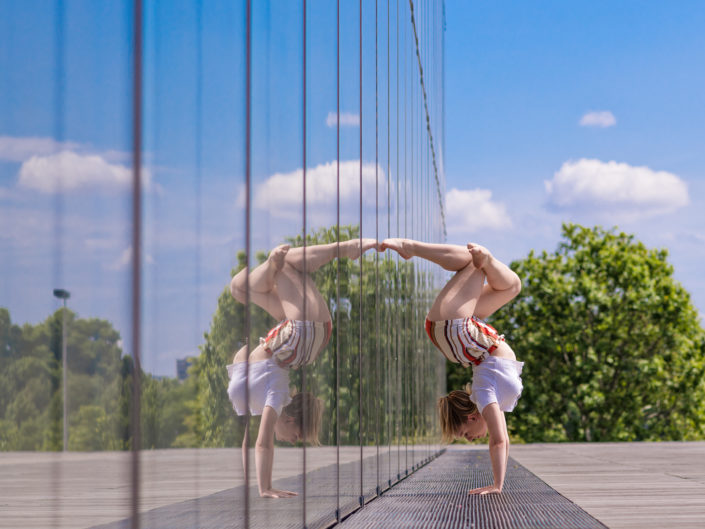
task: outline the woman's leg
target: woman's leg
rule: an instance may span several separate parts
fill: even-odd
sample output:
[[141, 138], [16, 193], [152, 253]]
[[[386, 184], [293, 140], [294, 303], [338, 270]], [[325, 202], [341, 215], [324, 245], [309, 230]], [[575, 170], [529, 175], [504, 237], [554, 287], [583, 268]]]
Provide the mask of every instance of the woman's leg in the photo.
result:
[[[521, 280], [508, 266], [494, 258], [488, 250], [482, 246], [470, 242], [466, 248], [454, 245], [424, 243], [407, 239], [387, 239], [380, 246], [380, 250], [393, 249], [406, 259], [416, 256], [432, 261], [447, 270], [458, 272], [440, 292], [428, 314], [428, 319], [435, 321], [464, 318], [473, 315], [483, 319], [487, 317], [514, 298], [521, 289]], [[483, 284], [486, 276], [487, 284]]]
[[470, 242], [468, 248], [473, 260], [474, 265], [486, 274], [487, 282], [477, 303], [474, 314], [479, 318], [485, 319], [516, 296], [521, 291], [521, 279], [508, 266], [498, 260], [485, 248]]
[[365, 251], [377, 247], [377, 241], [372, 239], [353, 239], [337, 243], [333, 243], [303, 247], [291, 248], [287, 253], [282, 271], [276, 278], [276, 289], [287, 319], [324, 322], [332, 319], [326, 302], [318, 290], [314, 282], [308, 274], [317, 270], [337, 257], [356, 259]]
[[286, 319], [306, 321], [319, 321], [324, 322], [332, 320], [327, 304], [318, 290], [315, 283], [308, 274], [304, 274], [286, 262], [280, 274], [276, 275], [276, 290]]
[[465, 318], [473, 314], [477, 303], [481, 295], [484, 281], [484, 273], [473, 264], [471, 255], [468, 248], [456, 245], [438, 244], [425, 243], [408, 239], [386, 239], [380, 246], [380, 250], [392, 249], [398, 252], [403, 258], [420, 257], [435, 263], [445, 269], [456, 273], [437, 296], [427, 316], [430, 321], [437, 321]]
[[236, 274], [231, 281], [230, 288], [232, 296], [241, 303], [245, 303], [247, 296], [247, 290], [249, 281], [249, 297], [250, 301], [261, 307], [277, 320], [284, 319], [285, 315], [276, 288], [276, 277], [284, 267], [286, 254], [289, 250], [289, 245], [282, 245], [273, 249], [265, 262], [256, 267], [248, 275], [246, 267]]
[[458, 271], [444, 287], [438, 295], [428, 313], [427, 318], [432, 321], [438, 321], [467, 318], [475, 313], [476, 306], [482, 294], [485, 277], [483, 272], [470, 263]]
[[472, 260], [470, 253], [466, 247], [455, 245], [426, 243], [409, 239], [386, 239], [380, 245], [380, 252], [389, 249], [396, 250], [405, 260], [415, 256], [431, 261], [450, 271], [458, 271], [465, 268]]
[[337, 257], [344, 258], [357, 259], [361, 254], [370, 249], [378, 247], [375, 239], [365, 238], [361, 243], [360, 239], [353, 239], [337, 243], [333, 243], [301, 247], [291, 248], [286, 256], [286, 263], [290, 265], [300, 272], [311, 273], [317, 270]]

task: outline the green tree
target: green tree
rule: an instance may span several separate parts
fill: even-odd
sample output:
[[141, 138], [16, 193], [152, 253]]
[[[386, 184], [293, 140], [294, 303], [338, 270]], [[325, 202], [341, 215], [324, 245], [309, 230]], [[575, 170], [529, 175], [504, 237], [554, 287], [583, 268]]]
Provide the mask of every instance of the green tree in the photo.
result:
[[[673, 268], [667, 261], [667, 250], [647, 249], [631, 235], [565, 223], [562, 232], [563, 239], [554, 253], [530, 253], [527, 258], [510, 264], [523, 281], [522, 293], [489, 320], [506, 336], [524, 366], [524, 392], [510, 422], [513, 434], [525, 441], [576, 441], [677, 440], [702, 439], [705, 435], [705, 334], [688, 293], [673, 277]], [[457, 385], [458, 373], [454, 372], [448, 379]]]
[[143, 374], [141, 390], [141, 429], [142, 441], [141, 445], [143, 449], [160, 448], [167, 448], [173, 446], [177, 438], [188, 430], [184, 420], [190, 412], [188, 401], [195, 397], [195, 385], [192, 379], [181, 382], [175, 379], [165, 378], [158, 379], [148, 374]]
[[[63, 410], [61, 385], [62, 375], [62, 329], [63, 309], [57, 310], [44, 321], [34, 325], [27, 324], [20, 326], [12, 324], [7, 308], [0, 308], [0, 450], [62, 450]], [[80, 319], [71, 311], [66, 310], [67, 331], [69, 427], [69, 450], [122, 447], [120, 425], [123, 421], [120, 415], [119, 403], [122, 388], [120, 336], [108, 321], [96, 319]], [[91, 418], [97, 418], [97, 409], [102, 410], [100, 431], [82, 426], [90, 423]]]

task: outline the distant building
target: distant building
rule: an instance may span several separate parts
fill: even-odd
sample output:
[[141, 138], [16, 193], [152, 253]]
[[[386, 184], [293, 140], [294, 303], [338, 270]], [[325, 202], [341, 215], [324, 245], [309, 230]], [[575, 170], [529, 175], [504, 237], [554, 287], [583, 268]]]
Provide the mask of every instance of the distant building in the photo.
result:
[[183, 359], [177, 359], [177, 378], [182, 381], [188, 378], [188, 369], [192, 364], [189, 358]]

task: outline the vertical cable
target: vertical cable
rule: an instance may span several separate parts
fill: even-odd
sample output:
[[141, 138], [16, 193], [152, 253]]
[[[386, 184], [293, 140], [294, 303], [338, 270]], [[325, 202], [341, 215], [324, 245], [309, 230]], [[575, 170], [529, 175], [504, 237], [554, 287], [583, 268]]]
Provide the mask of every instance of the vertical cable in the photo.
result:
[[[302, 124], [303, 142], [302, 140], [303, 194], [302, 214], [303, 216], [303, 275], [304, 281], [302, 286], [303, 290], [303, 314], [307, 320], [306, 286], [307, 268], [306, 256], [307, 238], [307, 198], [306, 194], [307, 180], [307, 159], [306, 155], [307, 145], [307, 131], [306, 120], [307, 108], [306, 85], [307, 78], [306, 71], [307, 37], [307, 29], [306, 25], [307, 19], [307, 5], [306, 0], [303, 0], [303, 10], [302, 17], [303, 21], [302, 52]], [[303, 468], [302, 471], [302, 521], [303, 527], [306, 527], [306, 497], [307, 493], [306, 484], [306, 438], [302, 443]], [[301, 377], [302, 393], [306, 392], [306, 366], [302, 365]], [[306, 398], [303, 401], [303, 413], [304, 421], [310, 420], [309, 414], [310, 410], [307, 409]]]
[[131, 501], [132, 515], [132, 529], [139, 529], [140, 470], [139, 453], [141, 446], [140, 412], [141, 398], [141, 356], [140, 352], [141, 332], [141, 259], [142, 247], [141, 234], [142, 230], [141, 221], [142, 178], [141, 171], [142, 121], [142, 36], [143, 27], [141, 0], [134, 0], [133, 23], [133, 143], [132, 147], [133, 155], [132, 236], [132, 349], [134, 362], [133, 377], [132, 407], [133, 411], [131, 423], [132, 435], [131, 451], [132, 489]]
[[[363, 411], [362, 389], [363, 371], [362, 364], [363, 360], [362, 351], [362, 325], [363, 299], [362, 294], [364, 277], [363, 276], [363, 256], [361, 252], [359, 259], [359, 271], [360, 275], [359, 284], [359, 322], [358, 345], [358, 374], [359, 378], [358, 383], [358, 402], [359, 406], [358, 410], [360, 454], [360, 495], [359, 493], [360, 506], [364, 505], [363, 474]], [[359, 155], [360, 159], [359, 168], [359, 236], [360, 248], [362, 248], [362, 235], [363, 229], [362, 186], [363, 182], [362, 177], [363, 151], [363, 117], [362, 96], [363, 80], [362, 57], [362, 0], [359, 0], [359, 113], [360, 117], [359, 136]]]
[[[406, 62], [405, 58], [406, 52], [405, 40], [402, 36], [402, 55], [401, 59], [402, 67], [401, 77], [402, 81], [402, 104], [403, 120], [402, 124], [403, 142], [401, 146], [402, 154], [402, 159], [404, 163], [403, 182], [400, 177], [401, 185], [398, 189], [400, 204], [403, 196], [403, 207], [397, 209], [399, 222], [403, 221], [400, 234], [406, 238], [406, 212], [407, 206], [406, 202], [407, 168], [406, 137], [406, 115], [408, 111], [406, 107]], [[401, 346], [399, 350], [399, 385], [401, 396], [400, 402], [401, 418], [401, 437], [399, 443], [400, 455], [403, 442], [404, 450], [404, 470], [406, 470], [406, 448], [407, 443], [406, 434], [406, 387], [404, 383], [404, 375], [407, 329], [406, 310], [401, 311], [401, 327], [403, 331], [401, 335]], [[400, 294], [403, 304], [406, 294], [406, 263], [401, 263], [402, 269]]]
[[340, 523], [340, 411], [339, 407], [340, 375], [340, 286], [341, 267], [340, 258], [340, 0], [337, 0], [336, 15], [336, 274], [336, 304], [335, 315], [336, 319], [335, 392], [336, 419], [335, 423], [336, 445], [336, 521]]
[[[390, 109], [390, 13], [389, 5], [390, 0], [387, 0], [387, 88], [387, 193], [387, 229], [386, 234], [389, 238], [391, 231], [391, 149], [390, 134], [391, 130]], [[388, 482], [387, 485], [391, 487], [391, 453], [392, 449], [391, 438], [391, 417], [393, 416], [391, 408], [391, 398], [392, 392], [390, 371], [391, 373], [391, 339], [387, 336], [385, 360], [385, 386], [387, 390], [385, 397], [387, 407], [385, 421], [387, 428], [387, 441], [388, 447], [387, 451], [388, 467], [387, 478]], [[389, 315], [389, 309], [385, 308], [385, 319], [386, 329], [391, 329], [391, 321]], [[389, 287], [389, 268], [385, 266], [385, 287]], [[391, 262], [391, 257], [385, 257], [385, 262]], [[385, 297], [389, 296], [388, 288], [385, 288]]]
[[[375, 337], [376, 341], [375, 354], [374, 390], [375, 434], [376, 458], [376, 492], [378, 496], [380, 492], [379, 482], [380, 484], [380, 466], [379, 443], [380, 439], [379, 432], [380, 427], [379, 414], [379, 397], [380, 345], [379, 304], [379, 257], [378, 252], [375, 252]], [[379, 124], [378, 113], [378, 0], [375, 0], [375, 240], [379, 242], [379, 185], [378, 178], [379, 156], [378, 150], [379, 144], [379, 137], [378, 128]]]
[[251, 66], [252, 52], [252, 30], [251, 25], [252, 11], [251, 0], [246, 0], [245, 21], [246, 28], [245, 35], [246, 42], [245, 73], [245, 194], [246, 198], [245, 209], [245, 278], [247, 286], [245, 290], [245, 324], [246, 350], [245, 389], [245, 400], [247, 408], [244, 443], [247, 448], [247, 454], [244, 458], [244, 474], [245, 478], [244, 497], [244, 526], [249, 528], [250, 514], [249, 473], [249, 427], [250, 423], [249, 402], [249, 358], [251, 350], [250, 342], [251, 315], [250, 310], [249, 267], [251, 252], [251, 98], [252, 70]]
[[[195, 152], [196, 172], [195, 184], [196, 214], [196, 235], [197, 239], [195, 255], [195, 269], [197, 281], [197, 289], [195, 299], [194, 319], [196, 331], [196, 343], [200, 340], [201, 290], [201, 241], [202, 219], [202, 129], [203, 100], [202, 93], [203, 61], [202, 22], [202, 2], [198, 0], [196, 7], [196, 138]], [[200, 480], [198, 458], [199, 452], [195, 451], [197, 479], [195, 481], [196, 494], [195, 525], [199, 528], [200, 508], [199, 500], [200, 496]]]
[[[63, 0], [59, 0], [56, 5], [55, 20], [55, 50], [54, 63], [55, 67], [54, 104], [54, 135], [56, 142], [56, 148], [59, 153], [64, 139], [65, 127], [64, 117], [65, 109], [64, 102], [65, 66], [64, 62], [65, 56], [65, 10]], [[64, 218], [64, 205], [63, 178], [58, 178], [54, 195], [53, 226], [54, 230], [53, 239], [53, 276], [54, 288], [60, 287], [64, 288], [63, 262]], [[51, 389], [52, 393], [58, 392], [60, 386], [62, 394], [62, 414], [60, 418], [58, 408], [52, 415], [54, 426], [58, 427], [60, 419], [62, 426], [62, 451], [68, 451], [68, 430], [67, 373], [68, 367], [63, 351], [67, 351], [64, 342], [66, 340], [65, 329], [66, 308], [64, 299], [64, 306], [62, 314], [62, 336], [61, 340], [62, 356], [61, 382], [54, 378]], [[53, 484], [52, 511], [52, 527], [59, 527], [61, 523], [61, 510], [60, 489], [62, 481], [62, 466], [61, 461], [57, 459], [51, 464], [51, 479]]]
[[[398, 237], [400, 232], [399, 227], [399, 160], [399, 0], [396, 0], [396, 27], [395, 31], [396, 45], [396, 75], [395, 82], [396, 96], [395, 100], [396, 110], [395, 114], [396, 124], [396, 132], [395, 136], [396, 148], [395, 181], [396, 179], [396, 206], [395, 210], [396, 216], [396, 228], [395, 233]], [[401, 446], [400, 441], [401, 433], [399, 425], [399, 420], [401, 413], [401, 399], [399, 394], [401, 387], [399, 379], [399, 339], [398, 335], [400, 327], [398, 319], [399, 303], [397, 303], [394, 311], [396, 323], [395, 328], [397, 330], [396, 335], [394, 356], [395, 360], [395, 406], [396, 410], [395, 419], [395, 424], [397, 447], [397, 480], [400, 480], [400, 460]], [[395, 297], [398, 298], [399, 292], [398, 285], [395, 285]], [[398, 257], [394, 259], [399, 263]]]
[[[412, 353], [414, 344], [413, 339], [413, 317], [414, 313], [413, 296], [413, 266], [407, 266], [405, 286], [405, 294], [409, 308], [406, 312], [405, 322], [407, 331], [405, 335], [406, 343], [404, 349], [405, 359], [403, 363], [404, 369], [404, 385], [406, 392], [405, 402], [407, 407], [405, 435], [406, 451], [406, 473], [408, 474], [410, 467], [409, 463], [410, 453], [413, 453], [410, 444], [410, 435], [412, 431], [413, 417], [413, 381], [410, 376], [412, 372], [409, 368], [413, 360]], [[413, 120], [414, 113], [413, 102], [413, 84], [408, 81], [405, 69], [405, 101], [408, 105], [405, 112], [405, 159], [408, 159], [408, 172], [406, 177], [404, 190], [405, 202], [404, 214], [406, 234], [414, 239], [413, 221], [409, 213], [413, 206], [413, 195], [412, 191], [414, 179]], [[408, 142], [406, 137], [408, 131]], [[408, 116], [408, 124], [406, 120]]]
[[[55, 20], [55, 27], [54, 74], [55, 78], [54, 93], [54, 128], [55, 148], [57, 153], [61, 152], [65, 131], [65, 8], [63, 0], [58, 0], [56, 5]], [[63, 170], [60, 176], [56, 181], [56, 187], [53, 199], [54, 204], [53, 243], [54, 284], [57, 288], [64, 281], [63, 268], [64, 216]], [[62, 446], [64, 451], [68, 450], [66, 432], [64, 428]], [[63, 414], [67, 411], [65, 401], [64, 403]]]

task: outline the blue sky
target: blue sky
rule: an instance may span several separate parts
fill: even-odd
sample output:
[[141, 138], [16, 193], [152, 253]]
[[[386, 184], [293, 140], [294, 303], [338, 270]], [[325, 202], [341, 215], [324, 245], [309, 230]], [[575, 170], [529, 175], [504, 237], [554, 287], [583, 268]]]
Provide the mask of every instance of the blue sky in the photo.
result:
[[[463, 228], [450, 231], [449, 241], [460, 242], [469, 236], [484, 242], [505, 260], [520, 258], [532, 249], [553, 251], [558, 243], [561, 221], [613, 227], [632, 233], [649, 246], [668, 248], [677, 279], [690, 291], [701, 314], [705, 312], [705, 284], [701, 273], [705, 250], [705, 99], [705, 33], [705, 5], [700, 2], [464, 2], [446, 1], [446, 188], [478, 191], [454, 200], [449, 194], [449, 206], [464, 211], [463, 202], [485, 197], [484, 222], [457, 214], [450, 222]], [[478, 231], [466, 233], [474, 221]]]
[[[448, 242], [461, 243], [471, 239], [489, 246], [503, 260], [522, 258], [531, 249], [555, 249], [563, 220], [620, 227], [651, 246], [668, 248], [677, 275], [704, 314], [705, 206], [705, 5], [701, 2], [448, 2], [445, 6], [445, 135], [434, 122], [436, 140], [444, 137]], [[15, 323], [39, 322], [59, 306], [50, 289], [62, 285], [73, 293], [69, 305], [82, 316], [111, 319], [129, 344], [130, 188], [130, 5], [64, 1], [64, 75], [56, 68], [58, 3], [30, 2], [0, 4], [0, 257], [0, 306], [8, 306]], [[145, 45], [145, 170], [144, 366], [153, 373], [174, 375], [176, 358], [195, 354], [243, 240], [242, 190], [244, 126], [244, 2], [180, 2], [147, 2]], [[294, 205], [298, 199], [287, 194], [301, 173], [301, 3], [287, 2], [288, 12], [256, 1], [253, 22], [253, 109], [254, 247], [266, 249], [301, 227], [301, 220], [275, 204]], [[308, 176], [318, 186], [310, 188], [309, 225], [327, 225], [335, 216], [335, 204], [324, 185], [335, 157], [335, 10], [332, 2], [310, 0], [309, 4], [308, 111]], [[342, 2], [341, 25], [341, 173], [351, 181], [341, 204], [341, 223], [353, 222], [357, 211], [359, 138], [358, 4]], [[363, 16], [363, 186], [370, 188], [377, 173], [386, 178], [386, 151], [374, 165], [374, 90], [373, 3], [365, 2]], [[416, 80], [418, 72], [411, 46], [411, 32], [402, 2], [399, 35], [392, 20], [390, 54], [394, 61], [398, 36], [402, 79]], [[393, 66], [386, 63], [386, 42], [380, 37], [379, 71], [382, 86], [391, 66], [390, 93], [396, 94]], [[416, 83], [399, 84], [402, 102], [421, 101]], [[405, 115], [403, 103], [399, 117], [413, 123], [416, 145], [421, 145], [421, 114]], [[425, 57], [427, 84], [439, 78]], [[386, 112], [386, 90], [379, 92], [379, 112]], [[394, 211], [412, 210], [391, 196]], [[391, 154], [390, 174], [403, 170]], [[407, 156], [421, 157], [408, 138]], [[365, 194], [366, 220], [374, 202]], [[380, 9], [380, 27], [386, 27], [386, 9]], [[385, 128], [379, 142], [386, 148]]]

